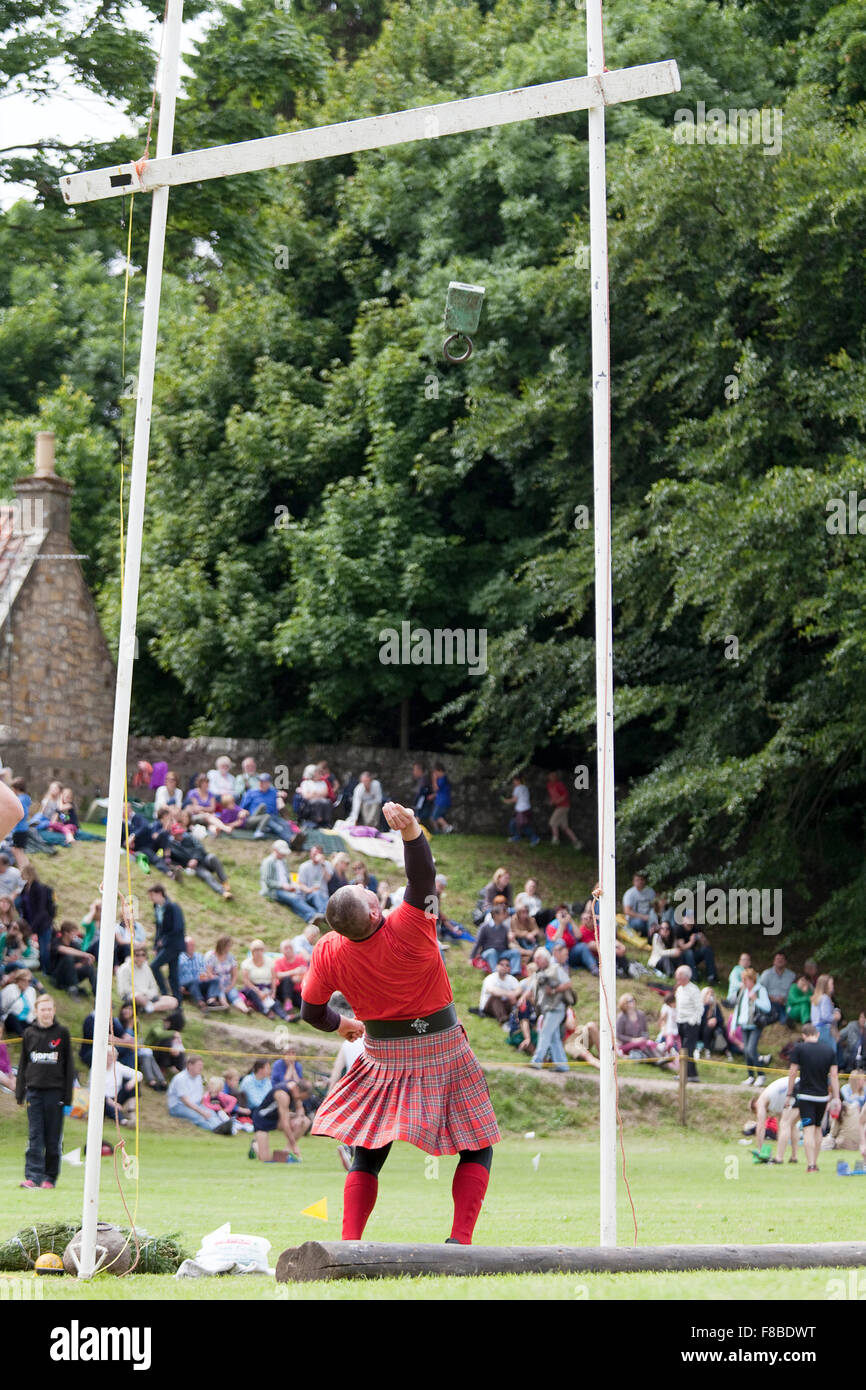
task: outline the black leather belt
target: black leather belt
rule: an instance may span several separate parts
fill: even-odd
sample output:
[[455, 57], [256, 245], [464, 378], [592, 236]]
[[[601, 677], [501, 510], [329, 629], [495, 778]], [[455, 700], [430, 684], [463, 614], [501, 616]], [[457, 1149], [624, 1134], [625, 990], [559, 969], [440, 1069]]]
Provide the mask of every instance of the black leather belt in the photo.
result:
[[367, 1035], [372, 1039], [389, 1039], [423, 1037], [446, 1030], [458, 1024], [458, 1019], [455, 1006], [452, 1002], [446, 1007], [426, 1016], [420, 1016], [410, 1020], [377, 1020], [365, 1021], [364, 1025]]

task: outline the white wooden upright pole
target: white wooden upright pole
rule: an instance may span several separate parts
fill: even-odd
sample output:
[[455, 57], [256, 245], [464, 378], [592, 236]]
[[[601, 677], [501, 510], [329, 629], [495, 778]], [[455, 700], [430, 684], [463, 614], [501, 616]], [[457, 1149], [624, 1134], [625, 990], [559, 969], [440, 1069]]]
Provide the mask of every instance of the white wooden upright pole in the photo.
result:
[[[599, 103], [588, 110], [592, 356], [592, 383], [595, 569], [595, 602], [599, 872], [601, 890], [599, 931], [600, 951], [600, 1245], [616, 1245], [616, 1099], [611, 1019], [615, 1011], [615, 829], [613, 731], [611, 525], [610, 475], [610, 339], [604, 105]], [[599, 77], [604, 71], [602, 0], [587, 0], [587, 75]]]
[[[165, 187], [153, 192], [141, 340], [121, 614], [102, 891], [102, 907], [93, 1039], [93, 1064], [91, 1072], [79, 1278], [90, 1279], [96, 1269], [96, 1243], [106, 1067], [104, 1061], [110, 1024], [115, 924], [119, 879], [124, 790], [133, 669], [154, 375], [169, 189]], [[183, 0], [169, 0], [162, 49], [157, 158], [171, 156], [180, 55]]]

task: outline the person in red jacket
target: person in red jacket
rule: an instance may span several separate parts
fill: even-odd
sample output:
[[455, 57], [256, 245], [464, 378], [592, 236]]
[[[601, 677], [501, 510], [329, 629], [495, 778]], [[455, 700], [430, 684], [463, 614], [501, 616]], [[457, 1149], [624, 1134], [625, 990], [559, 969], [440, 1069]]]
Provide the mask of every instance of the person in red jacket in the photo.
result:
[[[302, 989], [302, 1018], [323, 1031], [337, 1031], [350, 1042], [365, 1032], [365, 1050], [318, 1108], [312, 1131], [355, 1148], [344, 1191], [343, 1239], [360, 1240], [378, 1194], [378, 1176], [395, 1139], [411, 1143], [432, 1155], [459, 1155], [452, 1185], [454, 1215], [449, 1242], [470, 1244], [487, 1188], [494, 1144], [500, 1137], [485, 1078], [459, 1023], [436, 935], [435, 868], [430, 848], [413, 810], [388, 801], [382, 808], [388, 825], [402, 834], [408, 883], [401, 905], [384, 918], [377, 895], [357, 883], [340, 888], [328, 901], [326, 917], [331, 930], [317, 943]], [[328, 1005], [337, 991], [348, 1000], [357, 1017], [343, 1017]]]

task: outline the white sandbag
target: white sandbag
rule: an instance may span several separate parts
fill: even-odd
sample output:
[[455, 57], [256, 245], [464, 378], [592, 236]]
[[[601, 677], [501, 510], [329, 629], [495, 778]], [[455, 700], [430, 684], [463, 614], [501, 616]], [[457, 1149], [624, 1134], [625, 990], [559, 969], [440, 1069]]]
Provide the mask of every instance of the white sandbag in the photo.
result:
[[230, 1222], [203, 1237], [200, 1248], [195, 1257], [200, 1264], [203, 1258], [232, 1262], [252, 1267], [264, 1272], [268, 1269], [267, 1257], [271, 1247], [271, 1242], [265, 1238], [238, 1233], [232, 1234]]

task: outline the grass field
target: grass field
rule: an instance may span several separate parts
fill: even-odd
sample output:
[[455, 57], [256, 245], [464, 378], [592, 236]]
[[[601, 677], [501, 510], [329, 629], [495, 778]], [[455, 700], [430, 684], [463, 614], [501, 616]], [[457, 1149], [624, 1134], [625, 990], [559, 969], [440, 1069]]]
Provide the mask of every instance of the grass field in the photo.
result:
[[[819, 1174], [807, 1177], [803, 1168], [753, 1167], [749, 1150], [738, 1144], [749, 1094], [736, 1087], [689, 1089], [689, 1128], [677, 1126], [675, 1090], [623, 1086], [621, 1099], [629, 1177], [638, 1217], [638, 1243], [764, 1243], [858, 1238], [865, 1185], [836, 1178], [835, 1159], [827, 1154]], [[497, 1149], [491, 1186], [475, 1237], [482, 1244], [598, 1244], [597, 1084], [579, 1070], [567, 1079], [528, 1074], [493, 1023], [467, 1014], [481, 983], [464, 946], [449, 951], [448, 964], [458, 1008], [478, 1056], [490, 1066], [491, 1092], [505, 1139]], [[301, 1167], [253, 1164], [243, 1136], [227, 1139], [184, 1130], [166, 1115], [163, 1099], [147, 1092], [142, 1099], [138, 1224], [153, 1235], [177, 1230], [193, 1253], [203, 1235], [228, 1219], [235, 1230], [267, 1236], [273, 1263], [282, 1248], [315, 1238], [339, 1239], [343, 1174], [331, 1141], [305, 1139]], [[44, 1283], [46, 1300], [174, 1298], [421, 1299], [825, 1299], [832, 1270], [732, 1274], [558, 1276], [360, 1282], [277, 1287], [270, 1278], [178, 1282], [148, 1275], [120, 1281], [106, 1275], [85, 1286], [67, 1278]], [[507, 845], [495, 838], [453, 836], [435, 840], [436, 861], [449, 878], [447, 905], [451, 916], [468, 921], [477, 890], [500, 862], [510, 866], [516, 888], [534, 871], [546, 900], [584, 898], [594, 878], [590, 859], [569, 849]], [[225, 904], [194, 879], [172, 888], [202, 949], [224, 930], [234, 935], [239, 958], [254, 934], [272, 949], [300, 928], [299, 919], [258, 896], [259, 844], [220, 844], [236, 900]], [[442, 1242], [450, 1229], [452, 1160], [439, 1160], [438, 1171], [417, 1151], [397, 1145], [382, 1176], [380, 1199], [366, 1234], [374, 1240]], [[7, 1094], [0, 1094], [0, 1239], [37, 1219], [79, 1220], [84, 1170], [64, 1165], [56, 1192], [21, 1192], [24, 1116]], [[60, 917], [81, 918], [101, 879], [103, 845], [81, 844], [37, 863], [41, 876], [55, 886]], [[188, 1009], [187, 1046], [242, 1062], [264, 1049], [273, 1025], [236, 1015], [202, 1019]], [[110, 1158], [103, 1163], [101, 1216], [126, 1225]], [[304, 1025], [291, 1025], [300, 1053], [328, 1060], [327, 1041]], [[575, 972], [581, 1020], [598, 1014], [596, 986], [584, 972]], [[59, 1013], [75, 1034], [89, 1002], [59, 999]], [[631, 1244], [632, 1221], [624, 1186], [620, 1183], [619, 1240]], [[145, 877], [133, 863], [132, 881], [146, 925], [151, 925]], [[303, 1208], [327, 1197], [328, 1223], [301, 1215]], [[641, 984], [632, 989], [642, 1006], [657, 1012], [659, 996]], [[739, 1079], [733, 1067], [701, 1068], [705, 1080]], [[65, 1149], [84, 1142], [84, 1124], [69, 1120]], [[718, 952], [726, 968], [742, 945], [733, 941]], [[776, 942], [751, 944], [759, 960]], [[660, 1076], [635, 1065], [622, 1074]], [[135, 1204], [135, 1185], [125, 1181], [126, 1201]], [[135, 1132], [125, 1130], [130, 1152]], [[243, 1033], [229, 1032], [225, 1018]]]

